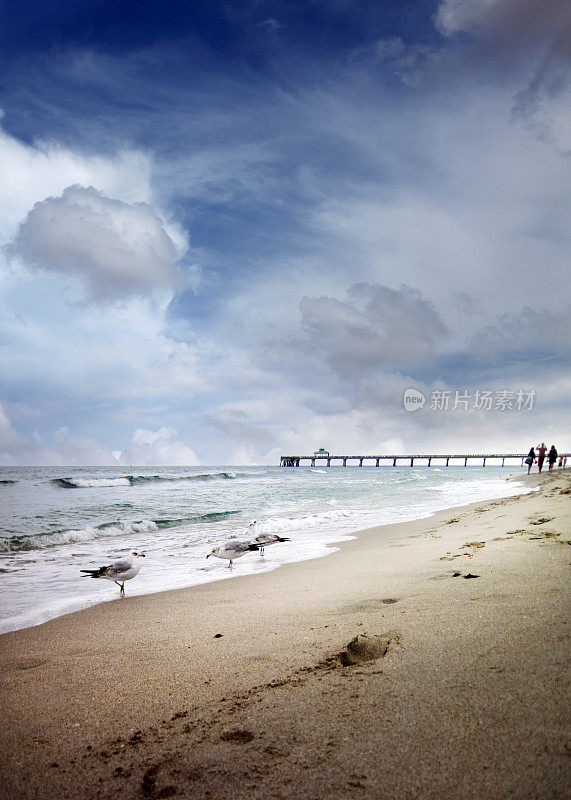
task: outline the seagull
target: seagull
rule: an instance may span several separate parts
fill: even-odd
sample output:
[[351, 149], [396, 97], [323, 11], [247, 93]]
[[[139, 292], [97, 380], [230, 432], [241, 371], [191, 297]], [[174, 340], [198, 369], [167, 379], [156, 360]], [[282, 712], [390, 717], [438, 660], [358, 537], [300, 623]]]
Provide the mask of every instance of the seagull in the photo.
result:
[[233, 560], [244, 555], [249, 551], [253, 551], [258, 550], [260, 546], [251, 542], [241, 541], [228, 541], [224, 545], [216, 547], [206, 556], [207, 560], [211, 555], [221, 559], [225, 559], [229, 560], [229, 568], [232, 568], [232, 564]]
[[[265, 545], [269, 545], [279, 542], [291, 541], [289, 537], [281, 537], [276, 534], [266, 533], [261, 533], [254, 537], [253, 542], [260, 545], [260, 555], [264, 554]], [[253, 527], [257, 524], [257, 520], [253, 520], [248, 527]]]
[[145, 557], [145, 553], [132, 551], [129, 557], [120, 560], [106, 566], [102, 566], [95, 570], [90, 570], [84, 569], [79, 571], [85, 574], [81, 577], [103, 578], [114, 581], [120, 588], [120, 595], [125, 596], [124, 586], [124, 582], [133, 578], [138, 574], [141, 566], [141, 559]]

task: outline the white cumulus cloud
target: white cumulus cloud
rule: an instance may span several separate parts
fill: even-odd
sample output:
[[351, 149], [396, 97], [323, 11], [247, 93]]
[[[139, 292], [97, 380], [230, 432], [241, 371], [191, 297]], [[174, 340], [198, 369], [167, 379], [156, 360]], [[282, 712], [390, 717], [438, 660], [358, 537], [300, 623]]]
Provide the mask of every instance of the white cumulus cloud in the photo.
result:
[[30, 267], [80, 277], [86, 282], [88, 297], [98, 301], [111, 300], [136, 295], [145, 295], [156, 289], [172, 289], [182, 284], [182, 275], [174, 266], [178, 254], [174, 243], [166, 231], [160, 218], [148, 203], [129, 204], [119, 200], [110, 198], [94, 188], [75, 185], [66, 188], [59, 197], [49, 197], [35, 204], [22, 223], [14, 240], [7, 249], [9, 257], [20, 259]]
[[[151, 186], [152, 160], [148, 154], [134, 150], [122, 150], [111, 156], [86, 154], [78, 150], [72, 150], [57, 143], [36, 141], [30, 145], [15, 138], [0, 127], [0, 228], [0, 241], [5, 242], [13, 237], [17, 227], [34, 203], [47, 197], [61, 194], [66, 187], [75, 184], [87, 186], [94, 184], [107, 195], [121, 199], [125, 202], [150, 201], [152, 196]], [[177, 236], [176, 230], [171, 236]]]

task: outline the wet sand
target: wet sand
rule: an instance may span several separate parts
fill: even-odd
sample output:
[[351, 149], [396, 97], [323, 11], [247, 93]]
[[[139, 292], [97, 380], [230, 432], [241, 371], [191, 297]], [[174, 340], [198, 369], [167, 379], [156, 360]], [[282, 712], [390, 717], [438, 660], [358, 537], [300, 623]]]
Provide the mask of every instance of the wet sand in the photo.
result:
[[152, 595], [117, 600], [0, 637], [0, 667], [3, 719], [0, 735], [0, 793], [5, 798], [144, 798], [191, 797], [200, 800], [363, 798], [367, 800], [488, 800], [569, 798], [569, 569], [571, 469], [521, 479], [540, 488], [532, 494], [452, 509], [425, 520], [393, 526], [365, 531], [326, 558], [286, 565], [276, 571]]

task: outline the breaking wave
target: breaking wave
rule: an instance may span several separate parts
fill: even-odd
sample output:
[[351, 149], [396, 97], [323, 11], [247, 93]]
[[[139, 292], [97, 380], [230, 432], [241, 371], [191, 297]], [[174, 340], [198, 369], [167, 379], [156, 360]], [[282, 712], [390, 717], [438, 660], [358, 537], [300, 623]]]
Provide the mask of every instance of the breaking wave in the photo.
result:
[[[51, 483], [61, 488], [69, 489], [111, 487], [128, 486], [156, 482], [200, 481], [213, 480], [232, 480], [238, 477], [237, 473], [223, 472], [217, 472], [215, 473], [207, 473], [192, 475], [171, 476], [151, 475], [130, 475], [112, 478], [103, 478], [99, 479], [91, 478], [87, 479], [71, 477], [69, 478], [56, 478], [51, 480]], [[246, 477], [247, 473], [242, 473], [239, 477]]]
[[127, 480], [133, 485], [141, 483], [166, 481], [170, 482], [181, 481], [200, 481], [221, 479], [222, 480], [231, 480], [237, 477], [237, 473], [223, 472], [216, 472], [214, 473], [207, 473], [182, 476], [162, 476], [158, 475], [148, 476], [143, 475], [133, 476], [134, 475], [127, 476]]
[[116, 536], [126, 536], [186, 525], [212, 523], [240, 513], [240, 510], [229, 510], [218, 512], [212, 512], [183, 518], [171, 519], [144, 520], [128, 522], [115, 521], [94, 526], [89, 526], [82, 529], [62, 531], [51, 533], [5, 537], [0, 537], [0, 552], [20, 552], [46, 548], [74, 543], [80, 543], [102, 538]]
[[127, 486], [131, 485], [127, 477], [123, 478], [97, 479], [62, 478], [53, 479], [51, 482], [57, 486], [64, 488], [70, 488], [75, 489], [80, 488], [103, 487]]

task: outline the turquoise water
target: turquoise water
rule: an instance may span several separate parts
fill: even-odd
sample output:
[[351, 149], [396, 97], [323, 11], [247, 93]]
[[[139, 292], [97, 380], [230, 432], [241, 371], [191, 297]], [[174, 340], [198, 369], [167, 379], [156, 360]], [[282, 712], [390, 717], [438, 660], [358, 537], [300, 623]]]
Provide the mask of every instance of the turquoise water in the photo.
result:
[[[119, 593], [113, 582], [84, 580], [78, 570], [106, 564], [136, 548], [147, 553], [140, 575], [126, 585], [128, 595], [143, 594], [272, 569], [283, 563], [324, 556], [339, 542], [365, 527], [426, 517], [439, 509], [521, 492], [521, 485], [505, 479], [523, 472], [519, 464], [511, 467], [336, 467], [324, 468], [237, 467], [118, 468], [1, 468], [0, 473], [0, 632], [40, 623], [55, 616], [113, 598]], [[257, 518], [257, 533], [270, 532], [289, 537], [291, 541], [267, 547], [264, 557], [252, 552], [235, 562], [233, 570], [227, 569], [227, 562], [204, 558], [213, 547], [229, 539], [246, 539], [252, 536], [248, 524]]]

